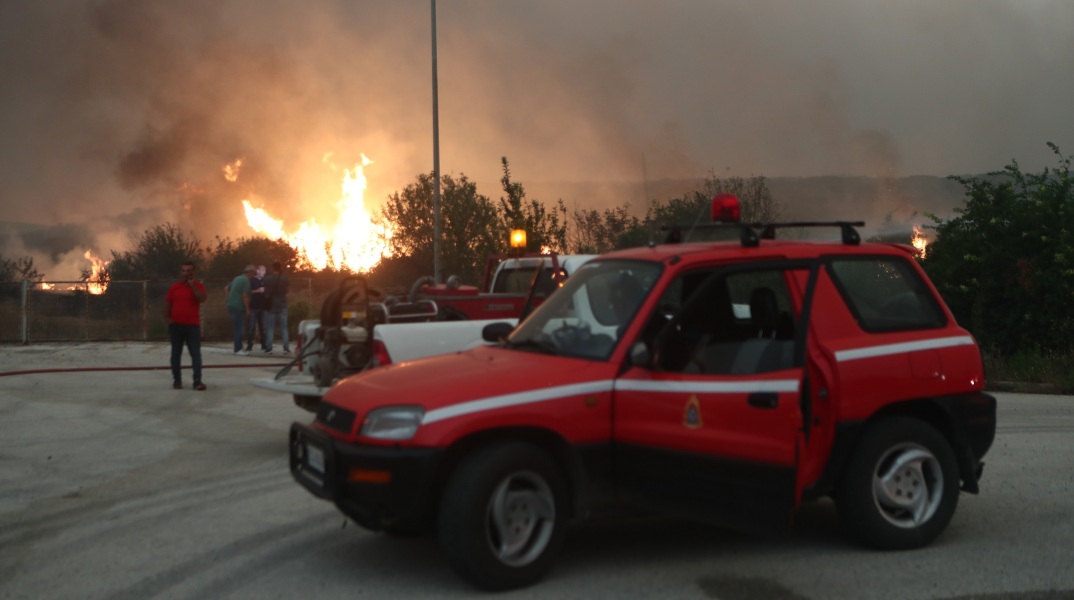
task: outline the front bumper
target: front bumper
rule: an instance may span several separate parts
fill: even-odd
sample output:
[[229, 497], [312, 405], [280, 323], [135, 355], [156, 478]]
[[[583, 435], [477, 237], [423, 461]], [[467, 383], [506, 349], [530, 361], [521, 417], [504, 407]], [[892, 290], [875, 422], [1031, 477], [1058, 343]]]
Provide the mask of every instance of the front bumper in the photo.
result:
[[361, 526], [371, 530], [417, 531], [431, 527], [437, 487], [437, 473], [443, 454], [441, 449], [405, 448], [390, 446], [368, 446], [339, 441], [308, 425], [293, 422], [290, 430], [289, 459], [291, 473], [296, 481], [316, 496], [332, 502], [345, 514]]

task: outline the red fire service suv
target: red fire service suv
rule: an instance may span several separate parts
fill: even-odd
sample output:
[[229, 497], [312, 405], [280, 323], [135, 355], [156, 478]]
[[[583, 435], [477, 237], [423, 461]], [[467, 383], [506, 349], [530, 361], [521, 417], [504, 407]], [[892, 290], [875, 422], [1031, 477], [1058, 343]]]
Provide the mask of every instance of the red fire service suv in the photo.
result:
[[[749, 531], [776, 532], [787, 529], [801, 503], [830, 495], [847, 527], [862, 543], [887, 550], [928, 545], [950, 522], [962, 491], [975, 493], [995, 430], [995, 398], [983, 392], [982, 362], [974, 338], [957, 324], [906, 245], [861, 243], [855, 222], [739, 224], [737, 199], [717, 195], [712, 206], [717, 225], [734, 232], [732, 241], [673, 243], [683, 236], [672, 230], [669, 243], [610, 253], [586, 264], [515, 329], [490, 325], [484, 334], [497, 345], [372, 369], [343, 380], [328, 391], [313, 423], [291, 425], [290, 470], [299, 483], [365, 528], [393, 533], [435, 531], [448, 561], [463, 578], [486, 590], [530, 585], [548, 571], [565, 538], [567, 523], [613, 505], [653, 509]], [[807, 227], [838, 234], [839, 241], [776, 240], [777, 229]]]

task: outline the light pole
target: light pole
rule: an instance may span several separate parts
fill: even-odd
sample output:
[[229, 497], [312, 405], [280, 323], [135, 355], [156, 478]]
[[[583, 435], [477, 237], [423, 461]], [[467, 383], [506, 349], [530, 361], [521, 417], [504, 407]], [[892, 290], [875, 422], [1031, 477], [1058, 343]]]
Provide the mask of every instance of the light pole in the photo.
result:
[[437, 284], [441, 282], [441, 259], [440, 252], [441, 230], [441, 216], [440, 205], [441, 193], [439, 149], [438, 88], [437, 44], [436, 37], [436, 0], [431, 0], [432, 78], [432, 113], [433, 135], [433, 173], [434, 177], [433, 224], [434, 280]]

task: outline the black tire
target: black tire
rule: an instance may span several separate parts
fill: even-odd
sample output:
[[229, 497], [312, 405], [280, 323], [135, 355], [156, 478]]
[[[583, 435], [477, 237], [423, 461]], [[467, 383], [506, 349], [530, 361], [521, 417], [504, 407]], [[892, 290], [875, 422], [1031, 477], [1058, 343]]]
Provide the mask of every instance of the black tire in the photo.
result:
[[840, 517], [850, 533], [867, 545], [880, 549], [897, 550], [917, 548], [927, 545], [943, 532], [954, 514], [959, 499], [960, 481], [956, 458], [949, 442], [937, 429], [922, 420], [906, 417], [893, 417], [877, 422], [866, 429], [846, 469], [834, 496]]
[[[534, 445], [520, 442], [504, 442], [481, 447], [466, 458], [448, 483], [440, 502], [438, 518], [439, 541], [449, 563], [461, 577], [480, 588], [491, 591], [507, 590], [532, 584], [547, 573], [563, 543], [568, 515], [566, 485], [561, 470], [548, 454]], [[515, 539], [509, 539], [504, 533], [512, 534]]]
[[414, 538], [423, 536], [431, 533], [430, 529], [417, 524], [411, 523], [403, 525], [395, 523], [391, 524], [382, 524], [380, 526], [380, 532], [386, 536], [394, 538]]

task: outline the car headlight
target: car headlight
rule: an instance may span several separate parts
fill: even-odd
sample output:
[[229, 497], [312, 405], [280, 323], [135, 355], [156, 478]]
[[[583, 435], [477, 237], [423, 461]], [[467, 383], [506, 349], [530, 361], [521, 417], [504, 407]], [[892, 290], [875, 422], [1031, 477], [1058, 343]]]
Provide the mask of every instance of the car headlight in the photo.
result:
[[424, 411], [421, 407], [413, 406], [393, 406], [375, 409], [369, 412], [363, 420], [359, 433], [364, 436], [381, 439], [396, 440], [406, 440], [412, 438], [423, 421]]

